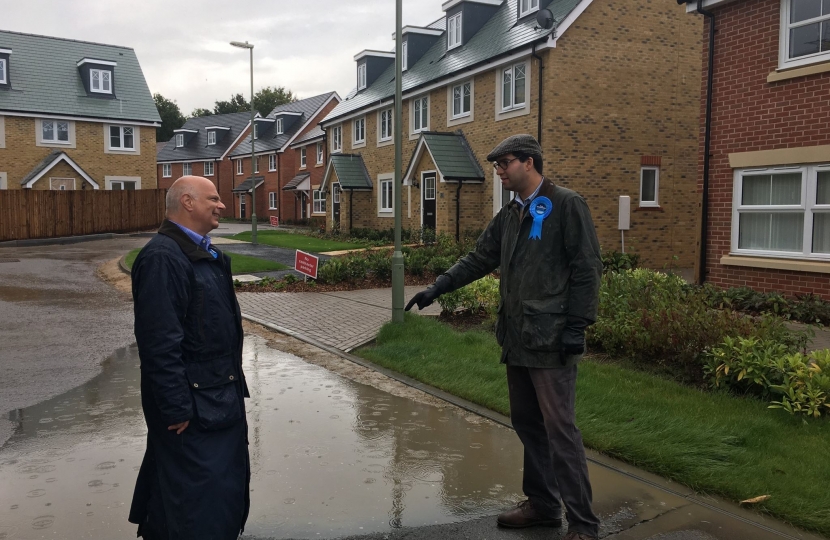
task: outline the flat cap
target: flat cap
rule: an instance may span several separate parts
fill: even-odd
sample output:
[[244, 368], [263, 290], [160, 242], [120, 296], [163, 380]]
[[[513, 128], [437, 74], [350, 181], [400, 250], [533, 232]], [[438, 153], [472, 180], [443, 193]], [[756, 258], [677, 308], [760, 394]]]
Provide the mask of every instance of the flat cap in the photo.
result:
[[508, 137], [500, 143], [487, 155], [486, 160], [491, 162], [502, 156], [509, 154], [513, 154], [520, 152], [530, 155], [542, 156], [542, 150], [540, 144], [532, 135], [526, 134], [519, 134]]

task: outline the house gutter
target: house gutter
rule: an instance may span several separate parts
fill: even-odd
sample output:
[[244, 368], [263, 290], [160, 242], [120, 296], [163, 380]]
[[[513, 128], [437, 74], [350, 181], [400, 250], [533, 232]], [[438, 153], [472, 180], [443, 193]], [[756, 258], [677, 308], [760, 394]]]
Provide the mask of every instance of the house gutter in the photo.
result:
[[461, 189], [463, 185], [463, 181], [459, 178], [458, 183], [456, 198], [456, 242], [460, 242], [460, 197]]
[[542, 124], [543, 102], [543, 81], [542, 77], [543, 73], [543, 58], [537, 54], [536, 49], [537, 43], [534, 41], [532, 48], [531, 57], [536, 58], [539, 64], [538, 73], [538, 111], [537, 140], [541, 146], [542, 140]]

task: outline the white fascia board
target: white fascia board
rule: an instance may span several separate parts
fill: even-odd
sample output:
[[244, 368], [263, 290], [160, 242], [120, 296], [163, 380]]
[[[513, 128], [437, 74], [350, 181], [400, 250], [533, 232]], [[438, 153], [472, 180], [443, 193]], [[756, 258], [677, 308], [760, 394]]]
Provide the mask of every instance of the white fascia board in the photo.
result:
[[[703, 0], [703, 8], [715, 7], [721, 5], [736, 1], [734, 0]], [[697, 8], [698, 0], [692, 0], [686, 4], [686, 13], [697, 13]]]
[[248, 129], [250, 128], [251, 123], [249, 120], [248, 122], [237, 137], [223, 154], [220, 156], [219, 161], [223, 160], [228, 154], [232, 149], [234, 149]]
[[273, 113], [275, 117], [288, 115], [293, 116], [302, 116], [303, 113], [299, 112], [279, 111], [281, 112]]
[[218, 158], [202, 158], [200, 159], [178, 160], [172, 159], [174, 160], [157, 160], [156, 164], [165, 164], [186, 163], [200, 163], [210, 161], [217, 162], [222, 161]]
[[330, 155], [329, 161], [326, 168], [323, 179], [321, 183], [320, 190], [325, 190], [328, 184], [331, 174], [333, 167], [333, 163]]
[[503, 2], [500, 0], [449, 0], [442, 5], [442, 10], [446, 12], [448, 10], [454, 7], [462, 2], [467, 1], [474, 3], [496, 6], [500, 6]]
[[0, 48], [0, 54], [7, 54], [11, 55], [12, 53], [12, 49]]
[[[422, 27], [412, 26], [407, 25], [402, 28], [402, 36], [408, 33], [435, 36], [440, 36], [445, 32], [442, 30]], [[392, 40], [396, 39], [396, 33], [392, 32]]]
[[322, 134], [309, 139], [306, 139], [302, 141], [292, 144], [289, 148], [296, 149], [308, 146], [311, 144], [322, 141], [325, 137], [325, 134]]
[[177, 129], [173, 130], [175, 134], [176, 133], [198, 133], [198, 131], [199, 130], [179, 128], [181, 129]]
[[310, 124], [319, 114], [319, 112], [325, 108], [331, 101], [336, 99], [338, 103], [342, 100], [337, 92], [333, 92], [332, 94], [313, 114], [309, 115], [309, 118], [295, 133], [279, 150], [279, 152], [284, 152], [291, 144]]
[[364, 50], [354, 56], [354, 60], [358, 61], [365, 57], [372, 56], [372, 57], [389, 58], [395, 58], [395, 53], [393, 52], [382, 51], [372, 50]]
[[255, 122], [275, 122], [276, 119], [274, 118], [260, 117], [256, 118], [255, 117]]
[[86, 63], [90, 63], [115, 67], [118, 64], [115, 62], [109, 61], [90, 58], [84, 58], [76, 63], [78, 67]]
[[421, 135], [415, 150], [409, 167], [403, 176], [402, 181], [402, 185], [411, 185], [411, 176], [417, 166], [417, 164], [420, 160], [426, 143], [425, 137]]
[[53, 114], [47, 112], [37, 113], [10, 111], [6, 111], [0, 110], [0, 115], [5, 116], [44, 118], [60, 120], [67, 120], [89, 122], [94, 122], [118, 125], [130, 125], [156, 127], [160, 127], [161, 123], [157, 122], [136, 121], [115, 119], [109, 119], [93, 117], [83, 117]]
[[100, 188], [99, 184], [91, 178], [70, 158], [65, 154], [61, 154], [32, 179], [28, 181], [25, 185], [26, 188], [31, 188], [34, 184], [54, 167], [58, 162], [63, 161], [67, 163], [71, 167], [81, 176], [91, 184], [96, 190]]
[[215, 130], [219, 129], [224, 130], [230, 130], [231, 128], [227, 126], [208, 126], [202, 129], [209, 130]]

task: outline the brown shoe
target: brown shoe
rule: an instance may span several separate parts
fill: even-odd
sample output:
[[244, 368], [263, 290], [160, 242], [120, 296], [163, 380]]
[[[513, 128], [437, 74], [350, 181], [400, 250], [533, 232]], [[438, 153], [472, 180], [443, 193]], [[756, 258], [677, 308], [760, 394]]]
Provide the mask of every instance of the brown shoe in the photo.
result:
[[553, 517], [540, 514], [528, 499], [519, 503], [516, 508], [500, 514], [497, 518], [497, 525], [509, 528], [523, 528], [536, 526], [553, 527], [561, 527], [563, 520], [559, 517]]
[[575, 531], [569, 531], [563, 539], [564, 540], [598, 540], [597, 536], [586, 535], [588, 534], [579, 533]]

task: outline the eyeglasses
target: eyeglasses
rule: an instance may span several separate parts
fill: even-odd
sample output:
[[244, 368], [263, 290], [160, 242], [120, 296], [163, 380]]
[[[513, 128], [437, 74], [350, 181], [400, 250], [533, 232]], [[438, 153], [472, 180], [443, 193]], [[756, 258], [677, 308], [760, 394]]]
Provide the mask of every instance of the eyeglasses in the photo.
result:
[[492, 163], [494, 169], [506, 170], [511, 163], [519, 158], [515, 157], [511, 159], [506, 159], [498, 160]]

